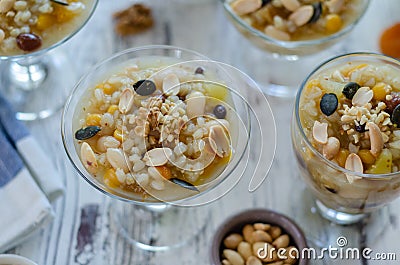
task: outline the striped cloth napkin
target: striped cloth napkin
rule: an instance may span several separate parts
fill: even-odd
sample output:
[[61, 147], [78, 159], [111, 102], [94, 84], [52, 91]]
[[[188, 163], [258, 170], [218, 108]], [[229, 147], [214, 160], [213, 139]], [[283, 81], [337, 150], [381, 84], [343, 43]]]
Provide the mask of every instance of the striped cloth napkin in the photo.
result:
[[64, 192], [64, 186], [55, 168], [52, 163], [29, 132], [23, 123], [15, 119], [15, 113], [7, 100], [0, 95], [0, 253], [15, 246], [53, 219], [54, 213], [50, 202], [61, 196]]

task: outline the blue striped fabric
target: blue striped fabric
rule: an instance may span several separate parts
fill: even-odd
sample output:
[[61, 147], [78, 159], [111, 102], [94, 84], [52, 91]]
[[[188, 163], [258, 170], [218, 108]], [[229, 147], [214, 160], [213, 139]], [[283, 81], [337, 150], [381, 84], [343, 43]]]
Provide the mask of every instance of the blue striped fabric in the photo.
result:
[[24, 166], [22, 161], [17, 152], [7, 138], [4, 132], [4, 128], [0, 126], [0, 191], [1, 193], [1, 188], [11, 181], [18, 173]]
[[14, 146], [20, 139], [22, 139], [29, 135], [29, 131], [25, 125], [25, 124], [20, 121], [16, 119], [16, 115], [14, 110], [10, 103], [0, 94], [0, 122], [2, 125], [7, 136], [12, 140]]

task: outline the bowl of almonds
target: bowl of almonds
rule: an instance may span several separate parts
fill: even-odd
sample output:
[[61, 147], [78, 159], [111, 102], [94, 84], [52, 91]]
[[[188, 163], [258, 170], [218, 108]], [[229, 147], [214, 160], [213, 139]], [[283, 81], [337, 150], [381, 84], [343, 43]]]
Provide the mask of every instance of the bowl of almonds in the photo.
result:
[[229, 218], [222, 224], [218, 228], [212, 242], [210, 259], [212, 265], [245, 265], [262, 265], [267, 264], [276, 265], [293, 264], [304, 265], [308, 264], [308, 260], [301, 258], [302, 249], [307, 247], [306, 239], [301, 229], [289, 218], [282, 214], [266, 209], [251, 209], [237, 214]]

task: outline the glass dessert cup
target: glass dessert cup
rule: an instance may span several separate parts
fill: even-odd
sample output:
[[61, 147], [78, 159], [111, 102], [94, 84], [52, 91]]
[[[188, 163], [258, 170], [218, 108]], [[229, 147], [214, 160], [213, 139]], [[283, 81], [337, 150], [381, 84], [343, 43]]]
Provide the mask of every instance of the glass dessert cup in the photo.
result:
[[[65, 106], [62, 121], [62, 134], [64, 146], [69, 157], [78, 173], [95, 188], [113, 199], [110, 209], [112, 223], [126, 240], [139, 248], [150, 251], [161, 251], [182, 246], [196, 237], [210, 218], [206, 204], [218, 199], [231, 189], [246, 172], [256, 172], [249, 185], [249, 190], [253, 191], [259, 186], [266, 176], [272, 163], [275, 148], [257, 150], [261, 142], [254, 142], [253, 138], [258, 140], [257, 135], [263, 135], [274, 142], [270, 146], [275, 146], [275, 126], [271, 110], [267, 101], [261, 102], [260, 109], [253, 109], [245, 98], [251, 90], [253, 96], [265, 98], [255, 83], [247, 76], [231, 66], [212, 61], [201, 55], [191, 51], [169, 46], [146, 46], [123, 51], [100, 63], [81, 79], [74, 89]], [[154, 159], [140, 176], [135, 172], [136, 160], [133, 168], [130, 163], [132, 148], [127, 147], [132, 132], [122, 133], [120, 149], [123, 153], [123, 166], [127, 166], [127, 178], [131, 176], [137, 192], [121, 188], [122, 184], [110, 185], [109, 177], [94, 176], [82, 162], [79, 150], [85, 144], [76, 140], [74, 135], [80, 127], [81, 110], [89, 110], [81, 104], [95, 100], [87, 97], [89, 88], [99, 87], [99, 81], [112, 79], [120, 71], [128, 71], [130, 77], [121, 79], [126, 81], [123, 92], [137, 85], [139, 80], [147, 80], [143, 84], [157, 84], [161, 81], [164, 90], [165, 78], [172, 74], [185, 73], [176, 84], [160, 94], [157, 89], [148, 96], [139, 95], [141, 84], [135, 91], [136, 99], [145, 100], [147, 96], [156, 101], [152, 94], [165, 101], [179, 98], [169, 92], [177, 94], [182, 99], [192, 93], [199, 93], [194, 87], [203, 87], [207, 104], [214, 104], [218, 102], [226, 107], [227, 126], [222, 117], [212, 121], [220, 121], [228, 132], [231, 151], [229, 156], [222, 168], [214, 168], [209, 175], [196, 179], [187, 179], [177, 173], [180, 181], [162, 174], [161, 179], [155, 177], [150, 172], [155, 164]], [[176, 153], [174, 148], [173, 156], [169, 155], [163, 167], [169, 167], [174, 175], [175, 167], [189, 174], [198, 171], [179, 164], [179, 159], [186, 155]], [[251, 163], [247, 166], [250, 148], [255, 148], [260, 161], [263, 161], [263, 168]], [[165, 155], [169, 146], [164, 146], [151, 149], [145, 146], [146, 153], [142, 157], [143, 161], [150, 151], [163, 149]], [[113, 113], [123, 121], [131, 113], [125, 113], [120, 109]], [[257, 119], [261, 114], [268, 125], [260, 127]], [[206, 155], [215, 161], [215, 154], [207, 153], [205, 147], [199, 157]], [[207, 161], [201, 170], [206, 170], [212, 161]], [[182, 95], [184, 87], [190, 87], [186, 96]], [[122, 121], [122, 125], [128, 128], [129, 124]], [[187, 106], [192, 98], [186, 98]], [[188, 80], [182, 81], [186, 73]], [[136, 131], [135, 135], [139, 136], [141, 131]], [[142, 179], [149, 175], [147, 182]], [[214, 141], [210, 133], [209, 141]], [[134, 111], [140, 106], [135, 104]], [[134, 125], [133, 131], [140, 126]], [[142, 141], [143, 134], [137, 140]], [[161, 152], [156, 158], [163, 156]], [[250, 133], [255, 136], [250, 139]], [[112, 95], [120, 93], [114, 91]], [[207, 115], [201, 114], [205, 119]]]
[[[388, 66], [392, 67], [396, 71], [400, 70], [400, 62], [395, 59], [382, 55], [370, 53], [353, 53], [339, 56], [329, 60], [318, 67], [308, 76], [301, 86], [297, 94], [294, 112], [292, 122], [292, 141], [301, 176], [316, 199], [316, 205], [319, 212], [323, 217], [335, 223], [344, 225], [356, 223], [360, 221], [369, 214], [375, 212], [399, 197], [400, 193], [400, 173], [392, 169], [394, 173], [370, 173], [372, 169], [378, 167], [374, 164], [362, 173], [349, 170], [328, 159], [316, 149], [310, 141], [303, 126], [305, 121], [301, 117], [301, 104], [308, 82], [342, 67], [349, 62], [360, 64], [373, 64], [381, 65], [382, 73], [385, 72], [384, 67]], [[390, 79], [394, 82], [393, 91], [397, 91], [400, 76], [397, 72], [397, 77]], [[384, 148], [390, 148], [391, 142], [386, 142]], [[387, 70], [386, 72], [396, 76], [396, 72]], [[341, 93], [343, 86], [341, 86], [339, 92]], [[314, 119], [311, 115], [308, 119]], [[395, 159], [393, 155], [393, 166]]]
[[[97, 5], [98, 0], [87, 0], [83, 9], [83, 14], [76, 15], [77, 17], [61, 25], [63, 31], [57, 32], [57, 30], [46, 33], [50, 36], [54, 35], [54, 40], [49, 38], [42, 40], [42, 45], [38, 48], [32, 51], [16, 50], [16, 48], [8, 50], [0, 49], [1, 91], [6, 98], [11, 102], [16, 111], [17, 119], [22, 120], [34, 120], [46, 118], [50, 116], [61, 109], [69, 93], [66, 89], [72, 86], [77, 78], [77, 74], [72, 66], [72, 62], [62, 50], [58, 49], [54, 49], [68, 40], [82, 29], [92, 15]], [[54, 5], [58, 5], [62, 8], [68, 7], [49, 1]], [[8, 45], [5, 38], [0, 45]], [[53, 22], [47, 21], [51, 26]]]
[[[253, 45], [260, 49], [255, 51], [244, 49], [246, 58], [251, 58], [245, 66], [249, 70], [250, 74], [259, 84], [262, 89], [267, 95], [281, 97], [294, 97], [301, 82], [308, 74], [307, 69], [312, 69], [325, 59], [333, 56], [339, 52], [329, 51], [339, 45], [341, 41], [347, 37], [358, 23], [368, 8], [369, 0], [361, 0], [359, 10], [354, 18], [343, 26], [343, 28], [336, 32], [329, 35], [318, 37], [314, 39], [284, 41], [273, 38], [252, 26], [234, 11], [230, 4], [235, 0], [223, 0], [224, 8], [228, 18], [239, 32]], [[262, 52], [266, 52], [264, 57]]]

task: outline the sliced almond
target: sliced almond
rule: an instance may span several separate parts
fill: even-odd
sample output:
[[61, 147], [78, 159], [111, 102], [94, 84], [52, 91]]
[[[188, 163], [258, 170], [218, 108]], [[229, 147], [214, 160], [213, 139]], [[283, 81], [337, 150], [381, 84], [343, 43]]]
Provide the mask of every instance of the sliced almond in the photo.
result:
[[332, 159], [339, 153], [340, 149], [340, 141], [335, 137], [329, 137], [326, 144], [323, 147], [323, 154], [326, 158], [330, 160]]
[[163, 80], [162, 91], [163, 89], [164, 94], [169, 96], [172, 95], [178, 95], [180, 91], [180, 81], [177, 75], [171, 73], [166, 76], [165, 77]]
[[134, 94], [132, 90], [128, 88], [127, 88], [121, 93], [120, 98], [120, 99], [118, 107], [121, 113], [125, 114], [126, 113], [132, 108], [134, 101]]
[[160, 166], [164, 165], [168, 162], [172, 155], [172, 150], [169, 148], [155, 148], [146, 152], [144, 156], [143, 160], [147, 166]]
[[313, 137], [316, 142], [322, 144], [326, 144], [328, 141], [328, 124], [326, 123], [320, 123], [319, 121], [315, 121], [314, 123], [313, 130]]
[[384, 146], [384, 141], [379, 126], [372, 122], [368, 122], [366, 126], [366, 127], [369, 131], [369, 135], [371, 146], [371, 147], [370, 151], [373, 156], [378, 157], [382, 150]]
[[85, 142], [83, 142], [81, 146], [81, 151], [80, 149], [81, 156], [81, 160], [87, 170], [91, 173], [96, 173], [98, 166], [97, 160], [94, 152], [89, 144]]
[[299, 27], [304, 25], [308, 23], [312, 17], [314, 12], [314, 9], [312, 5], [305, 5], [299, 8], [289, 16], [289, 20], [293, 22], [297, 26]]
[[190, 119], [195, 117], [204, 115], [206, 100], [206, 99], [203, 93], [199, 92], [195, 91], [197, 92], [193, 92], [187, 96], [186, 104], [187, 104], [186, 110], [188, 118]]
[[209, 136], [211, 149], [220, 157], [224, 157], [229, 155], [230, 151], [230, 140], [226, 133], [224, 128], [222, 126], [218, 125], [213, 125], [215, 126], [210, 127]]
[[374, 95], [372, 90], [368, 87], [360, 87], [354, 95], [353, 100], [352, 98], [352, 103], [354, 106], [358, 106], [361, 107], [365, 105], [371, 101]]
[[275, 39], [285, 41], [290, 41], [290, 35], [286, 32], [280, 30], [275, 27], [275, 26], [270, 25], [266, 27], [264, 31], [266, 35], [267, 35]]
[[128, 172], [129, 169], [122, 150], [117, 148], [108, 148], [106, 152], [106, 156], [107, 160], [111, 165], [114, 169], [122, 169], [125, 173]]
[[297, 9], [301, 7], [301, 5], [298, 0], [281, 0], [281, 2], [285, 8], [292, 12], [296, 11]]
[[231, 5], [232, 8], [236, 14], [241, 15], [245, 15], [255, 11], [260, 8], [261, 8], [262, 4], [262, 0], [235, 0]]
[[[361, 158], [356, 154], [352, 153], [347, 158], [345, 164], [345, 169], [358, 173], [363, 173], [363, 166]], [[350, 184], [354, 182], [354, 180], [361, 178], [355, 175], [346, 173], [346, 176]]]

